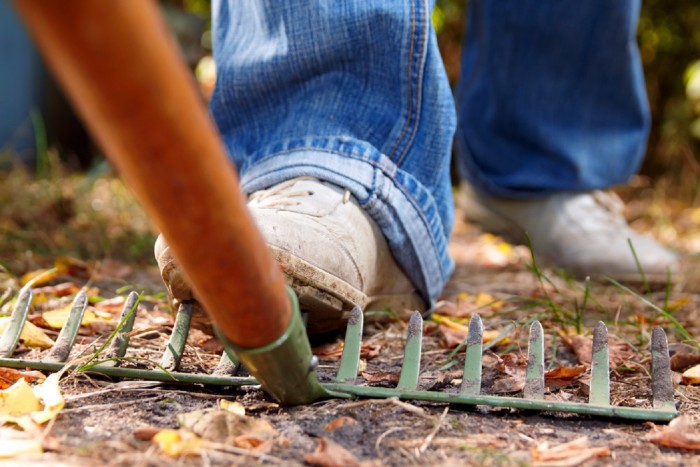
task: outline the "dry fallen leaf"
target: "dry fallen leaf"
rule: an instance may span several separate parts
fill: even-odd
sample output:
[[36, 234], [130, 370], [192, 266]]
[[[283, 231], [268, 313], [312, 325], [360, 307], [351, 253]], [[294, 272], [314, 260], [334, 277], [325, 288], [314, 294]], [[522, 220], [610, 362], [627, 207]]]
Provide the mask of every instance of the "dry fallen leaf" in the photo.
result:
[[[560, 334], [564, 343], [572, 349], [576, 355], [579, 362], [584, 365], [590, 365], [592, 357], [592, 338], [587, 336], [577, 335], [572, 337], [562, 334]], [[609, 338], [609, 347], [610, 364], [613, 369], [623, 365], [634, 357], [634, 353], [628, 344], [611, 335]]]
[[316, 449], [313, 453], [304, 455], [304, 461], [309, 464], [317, 466], [328, 467], [353, 467], [360, 466], [360, 462], [355, 456], [340, 445], [326, 438], [316, 438], [318, 445]]
[[587, 368], [583, 365], [579, 365], [577, 366], [562, 366], [554, 368], [550, 370], [545, 373], [545, 380], [570, 380], [584, 373]]
[[[468, 326], [459, 323], [447, 316], [438, 314], [434, 314], [430, 317], [433, 321], [439, 323], [439, 330], [443, 335], [446, 347], [449, 348], [455, 347], [465, 340], [468, 334]], [[483, 343], [489, 343], [499, 338], [501, 331], [493, 329], [483, 331]], [[503, 345], [511, 342], [507, 336], [501, 336], [498, 341], [498, 345]]]
[[345, 425], [355, 424], [359, 423], [354, 418], [347, 416], [342, 416], [335, 419], [330, 422], [325, 426], [325, 431], [332, 432]]
[[581, 437], [569, 442], [552, 447], [550, 447], [546, 442], [533, 449], [532, 458], [533, 465], [542, 465], [563, 467], [579, 465], [591, 459], [598, 457], [606, 457], [610, 455], [610, 450], [606, 447], [592, 447], [588, 437]]
[[361, 371], [360, 374], [365, 380], [368, 383], [393, 382], [399, 382], [400, 373], [390, 373], [383, 371]]
[[62, 297], [73, 295], [78, 293], [81, 289], [78, 285], [72, 282], [65, 282], [52, 286], [48, 286], [36, 288], [32, 289], [32, 292], [35, 297], [39, 296], [43, 296]]
[[38, 371], [23, 371], [11, 368], [0, 367], [0, 389], [6, 389], [23, 377], [29, 384], [40, 380], [45, 380], [46, 376], [42, 373]]
[[690, 353], [675, 353], [670, 360], [671, 369], [674, 371], [683, 371], [695, 365], [700, 364], [700, 354]]
[[55, 417], [63, 407], [65, 402], [59, 388], [59, 382], [60, 374], [56, 373], [48, 376], [44, 382], [32, 387], [23, 378], [7, 389], [0, 391], [0, 423], [10, 422], [23, 426], [28, 426], [32, 422], [42, 424]]
[[217, 443], [230, 444], [243, 449], [251, 449], [261, 453], [266, 453], [270, 451], [277, 433], [273, 425], [267, 420], [242, 415], [229, 411], [213, 409], [208, 409], [181, 414], [177, 417], [182, 427], [188, 429], [204, 440]]
[[[30, 322], [25, 322], [22, 331], [20, 335], [20, 339], [26, 347], [31, 347], [50, 348], [55, 343], [52, 339], [48, 337], [45, 332]], [[6, 330], [11, 318], [9, 317], [0, 317], [0, 336]]]
[[695, 427], [690, 416], [684, 414], [672, 420], [669, 425], [660, 430], [655, 426], [653, 431], [646, 436], [646, 440], [663, 446], [687, 450], [693, 450], [700, 449], [700, 434]]
[[195, 434], [187, 430], [182, 430], [166, 429], [158, 432], [152, 437], [152, 441], [157, 444], [163, 453], [172, 457], [200, 455], [202, 447], [202, 439]]
[[[321, 358], [331, 360], [336, 360], [341, 358], [344, 346], [342, 340], [337, 340], [337, 341], [316, 346], [312, 350], [314, 355]], [[361, 357], [367, 360], [370, 360], [378, 356], [382, 346], [381, 342], [371, 341], [363, 341], [361, 345]]]
[[0, 427], [0, 459], [7, 459], [29, 454], [41, 454], [43, 451], [41, 441], [32, 437], [27, 433], [18, 431], [13, 429]]
[[[72, 310], [72, 305], [67, 305], [67, 306], [57, 309], [44, 312], [41, 316], [50, 327], [56, 329], [62, 329], [66, 322]], [[94, 312], [86, 308], [81, 321], [81, 325], [86, 326], [95, 323], [103, 323], [111, 321], [112, 316], [103, 312]]]
[[245, 416], [245, 407], [240, 402], [234, 401], [230, 401], [225, 399], [221, 399], [217, 402], [219, 402], [219, 406], [222, 410], [236, 414], [241, 416]]
[[682, 380], [683, 384], [690, 385], [695, 385], [700, 384], [700, 365], [696, 365], [683, 372], [682, 376]]

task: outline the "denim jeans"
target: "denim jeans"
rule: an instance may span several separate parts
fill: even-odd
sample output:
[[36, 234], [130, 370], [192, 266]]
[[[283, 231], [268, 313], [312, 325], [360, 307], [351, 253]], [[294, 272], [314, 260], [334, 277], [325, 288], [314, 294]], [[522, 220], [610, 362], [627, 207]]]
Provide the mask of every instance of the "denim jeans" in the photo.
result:
[[393, 254], [430, 305], [434, 302], [452, 272], [453, 264], [446, 250], [453, 221], [453, 205], [449, 170], [453, 135], [456, 129], [460, 171], [479, 188], [508, 196], [530, 196], [558, 190], [588, 190], [626, 180], [637, 168], [645, 141], [648, 123], [642, 76], [633, 35], [640, 3], [607, 1], [561, 2], [554, 0], [472, 1], [458, 102], [461, 118], [457, 127], [454, 100], [444, 71], [430, 19], [432, 2], [423, 0], [341, 1], [277, 0], [213, 0], [213, 43], [218, 75], [210, 109], [240, 175], [243, 189], [247, 194], [298, 176], [313, 176], [349, 189], [385, 234]]

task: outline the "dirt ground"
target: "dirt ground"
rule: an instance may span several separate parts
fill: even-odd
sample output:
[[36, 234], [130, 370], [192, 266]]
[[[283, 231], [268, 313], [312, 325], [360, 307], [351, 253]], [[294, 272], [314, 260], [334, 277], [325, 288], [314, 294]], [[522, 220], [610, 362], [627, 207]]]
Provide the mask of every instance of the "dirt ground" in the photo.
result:
[[[325, 400], [301, 407], [280, 407], [256, 387], [221, 388], [108, 379], [88, 374], [67, 374], [60, 383], [67, 405], [40, 433], [45, 453], [4, 460], [6, 464], [95, 465], [127, 465], [132, 466], [273, 464], [360, 465], [575, 465], [581, 463], [627, 465], [700, 465], [696, 451], [662, 447], [646, 439], [656, 428], [649, 423], [498, 408], [451, 406], [445, 404], [391, 400]], [[480, 313], [486, 328], [501, 331], [510, 324], [509, 343], [496, 345], [484, 354], [484, 393], [518, 396], [526, 351], [526, 323], [537, 316], [545, 326], [547, 368], [574, 368], [581, 365], [575, 336], [590, 336], [593, 324], [602, 318], [610, 329], [613, 366], [611, 394], [614, 405], [649, 407], [651, 399], [648, 341], [652, 325], [661, 324], [667, 329], [672, 352], [697, 352], [682, 342], [670, 322], [639, 300], [641, 296], [670, 310], [691, 336], [698, 336], [698, 300], [693, 284], [697, 283], [697, 256], [685, 254], [682, 277], [668, 290], [638, 287], [633, 294], [608, 283], [584, 284], [543, 267], [544, 281], [532, 271], [529, 253], [524, 247], [513, 247], [466, 224], [458, 224], [450, 249], [458, 267], [435, 312], [457, 324], [473, 313]], [[102, 296], [124, 294], [129, 290], [145, 291], [128, 354], [158, 362], [172, 322], [156, 269], [138, 267], [120, 272], [118, 281], [107, 278], [89, 285], [100, 288]], [[425, 326], [420, 388], [454, 392], [459, 386], [465, 351], [451, 355], [457, 338], [447, 325], [427, 321]], [[406, 322], [391, 320], [366, 326], [363, 355], [366, 365], [357, 384], [373, 379], [372, 385], [392, 386], [400, 369]], [[199, 435], [222, 423], [227, 427], [189, 455], [167, 456], [152, 439], [154, 433], [167, 428], [176, 429], [183, 424]], [[221, 348], [201, 331], [191, 331], [183, 363], [184, 371], [212, 371]], [[547, 379], [547, 399], [586, 401], [588, 367], [572, 378]], [[674, 372], [675, 399], [680, 412], [700, 422], [700, 389], [680, 383], [680, 372]], [[331, 336], [315, 344], [321, 379], [331, 379], [338, 364], [339, 337]], [[104, 339], [114, 327], [92, 325], [83, 329], [72, 356], [95, 347], [97, 338]], [[219, 399], [239, 402], [245, 409], [244, 426], [209, 419], [220, 415]], [[571, 440], [583, 443], [580, 452], [571, 447], [562, 460], [549, 460], [542, 454]], [[198, 414], [194, 423], [181, 421], [183, 414], [211, 408], [209, 415]], [[55, 282], [71, 281], [82, 287], [87, 281], [65, 276]], [[336, 443], [345, 449], [336, 452]], [[308, 457], [319, 449], [320, 455]]]

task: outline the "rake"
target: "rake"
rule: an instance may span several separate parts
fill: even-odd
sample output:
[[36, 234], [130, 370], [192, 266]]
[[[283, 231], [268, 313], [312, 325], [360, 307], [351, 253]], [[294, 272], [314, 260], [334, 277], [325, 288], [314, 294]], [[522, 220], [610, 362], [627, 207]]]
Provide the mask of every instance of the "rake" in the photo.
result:
[[[533, 321], [530, 327], [526, 379], [521, 398], [481, 394], [483, 324], [476, 313], [470, 321], [466, 345], [465, 362], [461, 386], [456, 393], [419, 390], [423, 319], [418, 311], [411, 316], [408, 326], [402, 368], [396, 388], [374, 387], [356, 384], [363, 328], [363, 314], [357, 306], [350, 311], [342, 356], [334, 381], [323, 383], [318, 382], [315, 370], [318, 361], [315, 356], [308, 355], [308, 374], [313, 390], [310, 399], [353, 396], [377, 398], [392, 397], [473, 406], [480, 405], [552, 412], [565, 412], [626, 419], [661, 421], [669, 421], [677, 415], [674, 398], [667, 339], [662, 327], [654, 328], [651, 338], [651, 384], [653, 396], [652, 408], [611, 406], [610, 393], [608, 332], [604, 322], [597, 323], [593, 335], [590, 393], [588, 403], [577, 403], [545, 399], [544, 333], [540, 321]], [[191, 302], [183, 302], [177, 312], [172, 333], [155, 370], [119, 367], [128, 350], [128, 333], [132, 330], [138, 307], [138, 296], [134, 291], [126, 298], [118, 328], [104, 346], [86, 365], [66, 365], [88, 302], [85, 292], [79, 292], [74, 299], [69, 316], [54, 345], [41, 360], [13, 358], [32, 299], [31, 289], [20, 292], [7, 328], [0, 338], [0, 366], [55, 371], [68, 367], [113, 377], [232, 387], [256, 385], [260, 382], [252, 377], [235, 376], [241, 364], [232, 348], [227, 346], [217, 367], [209, 374], [195, 374], [178, 371], [190, 325], [193, 307]], [[288, 352], [277, 355], [277, 365], [283, 371], [290, 365]], [[297, 398], [299, 394], [282, 395], [272, 392], [282, 403]], [[296, 306], [295, 296], [290, 291], [290, 296]], [[294, 314], [301, 317], [297, 305]]]

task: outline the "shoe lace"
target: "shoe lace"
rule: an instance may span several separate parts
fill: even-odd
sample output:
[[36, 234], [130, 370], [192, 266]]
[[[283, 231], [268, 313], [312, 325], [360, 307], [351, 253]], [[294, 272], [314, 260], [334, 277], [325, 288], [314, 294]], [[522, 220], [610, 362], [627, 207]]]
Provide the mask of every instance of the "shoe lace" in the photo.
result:
[[299, 205], [301, 201], [292, 198], [300, 198], [312, 195], [312, 191], [303, 189], [297, 190], [289, 190], [287, 189], [301, 180], [315, 180], [311, 177], [300, 177], [294, 179], [288, 180], [265, 190], [261, 190], [254, 193], [250, 196], [249, 201], [255, 201], [260, 208], [281, 208], [287, 206]]

